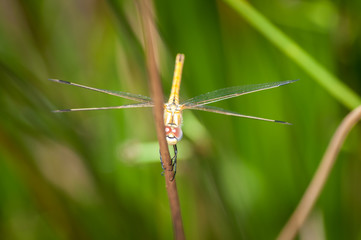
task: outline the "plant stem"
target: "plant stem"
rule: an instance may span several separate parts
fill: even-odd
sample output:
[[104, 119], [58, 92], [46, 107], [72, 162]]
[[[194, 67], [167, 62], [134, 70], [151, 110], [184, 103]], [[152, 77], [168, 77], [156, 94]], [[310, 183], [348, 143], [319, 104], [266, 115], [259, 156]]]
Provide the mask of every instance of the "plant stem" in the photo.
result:
[[165, 170], [164, 171], [166, 185], [171, 211], [175, 239], [180, 240], [185, 239], [181, 215], [179, 199], [176, 185], [176, 181], [173, 177], [173, 168], [165, 136], [165, 129], [163, 117], [164, 111], [163, 92], [160, 79], [155, 60], [155, 43], [152, 31], [154, 24], [153, 20], [149, 11], [150, 11], [149, 1], [144, 0], [144, 1], [137, 1], [143, 22], [143, 27], [145, 42], [147, 65], [149, 76], [152, 99], [154, 103], [154, 114], [156, 126], [158, 140], [160, 148], [160, 152]]
[[337, 156], [342, 145], [349, 132], [353, 127], [361, 118], [361, 106], [360, 106], [354, 110], [346, 116], [339, 126], [331, 140], [328, 147], [318, 168], [312, 180], [302, 198], [298, 206], [281, 232], [277, 239], [280, 240], [284, 240], [293, 239], [303, 224], [310, 212], [322, 190], [329, 175], [329, 174], [333, 167]]

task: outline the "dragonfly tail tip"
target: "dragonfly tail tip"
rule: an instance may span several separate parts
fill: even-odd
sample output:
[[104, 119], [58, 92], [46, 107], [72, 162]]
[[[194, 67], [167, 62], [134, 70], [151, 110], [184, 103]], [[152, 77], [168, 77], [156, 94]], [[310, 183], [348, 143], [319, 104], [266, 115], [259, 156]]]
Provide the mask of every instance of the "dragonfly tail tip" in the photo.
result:
[[281, 84], [277, 86], [280, 86], [286, 85], [292, 83], [293, 83], [300, 80], [301, 79], [293, 79], [295, 80], [290, 80], [279, 83]]
[[62, 80], [56, 79], [49, 79], [47, 80], [60, 83], [69, 84], [70, 84], [70, 82]]

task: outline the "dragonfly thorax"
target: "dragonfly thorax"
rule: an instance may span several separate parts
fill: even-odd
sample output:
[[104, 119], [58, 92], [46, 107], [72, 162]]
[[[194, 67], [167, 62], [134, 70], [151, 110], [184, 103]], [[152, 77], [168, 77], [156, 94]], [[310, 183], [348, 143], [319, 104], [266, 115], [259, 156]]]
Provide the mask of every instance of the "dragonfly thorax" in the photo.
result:
[[166, 138], [169, 145], [174, 145], [180, 140], [181, 140], [183, 134], [181, 129], [182, 119], [182, 110], [181, 105], [180, 105], [173, 103], [166, 103], [164, 107], [164, 122], [166, 134]]
[[169, 112], [179, 112], [183, 109], [181, 107], [183, 106], [178, 104], [177, 104], [173, 102], [169, 103], [164, 104], [165, 110]]
[[181, 126], [182, 122], [182, 110], [181, 106], [176, 104], [172, 103], [171, 104], [167, 103], [164, 108], [164, 125], [167, 126], [171, 125], [176, 126]]

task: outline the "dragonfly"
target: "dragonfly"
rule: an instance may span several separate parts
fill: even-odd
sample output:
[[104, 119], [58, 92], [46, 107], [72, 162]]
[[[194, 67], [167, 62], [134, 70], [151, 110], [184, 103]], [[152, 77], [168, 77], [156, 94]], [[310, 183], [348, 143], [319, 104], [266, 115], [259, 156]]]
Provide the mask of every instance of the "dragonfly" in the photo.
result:
[[[209, 104], [247, 94], [274, 88], [289, 84], [297, 81], [299, 79], [285, 81], [237, 86], [220, 89], [203, 94], [189, 99], [181, 103], [179, 101], [179, 93], [183, 66], [185, 57], [184, 54], [177, 54], [176, 58], [171, 91], [168, 102], [164, 103], [164, 121], [166, 140], [168, 144], [173, 146], [174, 150], [174, 155], [171, 160], [172, 164], [172, 172], [174, 168], [174, 177], [176, 173], [177, 156], [178, 152], [177, 147], [177, 143], [183, 138], [183, 133], [181, 128], [183, 120], [182, 115], [183, 110], [197, 110], [233, 116], [237, 117], [253, 119], [290, 125], [290, 123], [282, 121], [246, 115], [212, 106], [207, 106]], [[135, 108], [154, 107], [151, 97], [125, 92], [100, 89], [92, 87], [57, 79], [48, 79], [58, 83], [70, 85], [90, 90], [107, 94], [134, 101], [138, 103], [106, 107], [78, 108], [56, 110], [53, 112], [67, 112], [82, 111], [99, 110], [120, 109]], [[160, 159], [163, 170], [165, 169], [161, 159]]]

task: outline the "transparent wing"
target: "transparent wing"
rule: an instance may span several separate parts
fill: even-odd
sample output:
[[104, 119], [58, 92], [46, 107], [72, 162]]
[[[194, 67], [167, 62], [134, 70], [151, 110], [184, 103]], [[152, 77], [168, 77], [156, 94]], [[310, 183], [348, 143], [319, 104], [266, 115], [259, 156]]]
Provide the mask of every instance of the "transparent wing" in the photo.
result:
[[299, 80], [291, 80], [278, 82], [249, 85], [240, 86], [225, 88], [206, 93], [195, 97], [188, 100], [183, 103], [184, 106], [200, 106], [220, 101], [231, 98], [236, 97], [250, 93], [269, 89], [274, 88], [291, 83]]
[[87, 86], [74, 83], [62, 80], [54, 79], [48, 79], [48, 80], [59, 83], [66, 84], [83, 88], [88, 89], [94, 91], [100, 92], [115, 96], [123, 98], [140, 102], [144, 102], [144, 103], [153, 101], [151, 99], [151, 98], [146, 96], [135, 94], [124, 92], [117, 91], [113, 91], [95, 88]]
[[116, 109], [131, 108], [132, 108], [153, 107], [153, 103], [139, 103], [137, 104], [133, 104], [117, 106], [107, 107], [88, 108], [79, 108], [69, 109], [55, 110], [52, 112], [65, 112], [82, 111], [100, 110]]
[[265, 121], [274, 122], [284, 124], [292, 125], [292, 124], [287, 122], [276, 120], [269, 119], [257, 117], [252, 116], [244, 115], [231, 111], [216, 107], [210, 106], [192, 106], [190, 107], [186, 107], [183, 109], [188, 109], [205, 111], [210, 112], [227, 115], [245, 118], [247, 118]]

